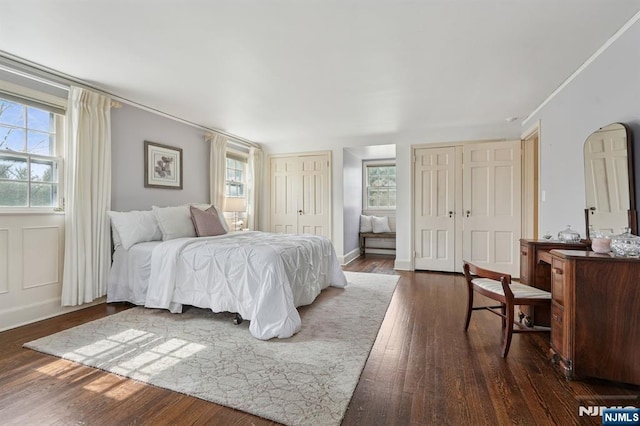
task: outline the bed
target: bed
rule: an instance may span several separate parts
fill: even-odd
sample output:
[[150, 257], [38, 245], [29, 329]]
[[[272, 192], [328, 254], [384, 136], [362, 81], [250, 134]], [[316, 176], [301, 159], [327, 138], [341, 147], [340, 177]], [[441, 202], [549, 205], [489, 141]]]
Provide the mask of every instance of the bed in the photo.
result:
[[179, 314], [184, 304], [209, 309], [215, 312], [235, 312], [250, 321], [249, 330], [254, 337], [264, 340], [290, 337], [300, 330], [302, 323], [296, 307], [311, 304], [322, 290], [329, 286], [345, 288], [347, 283], [331, 243], [327, 238], [313, 235], [291, 235], [246, 231], [208, 237], [188, 237], [159, 241], [138, 242], [125, 249], [121, 244], [116, 247], [108, 283], [107, 302], [129, 302], [150, 308], [166, 309]]

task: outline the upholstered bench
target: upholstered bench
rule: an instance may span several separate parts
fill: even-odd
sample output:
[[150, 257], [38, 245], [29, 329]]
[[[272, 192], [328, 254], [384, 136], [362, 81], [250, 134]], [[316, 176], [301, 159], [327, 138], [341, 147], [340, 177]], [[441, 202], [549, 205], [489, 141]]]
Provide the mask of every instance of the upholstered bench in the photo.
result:
[[[363, 255], [365, 254], [365, 247], [366, 239], [367, 238], [393, 239], [395, 242], [396, 236], [396, 232], [385, 232], [381, 233], [365, 232], [359, 232], [360, 244], [360, 254]], [[375, 248], [386, 249], [390, 247], [376, 247], [368, 246], [366, 248], [370, 248], [377, 249]]]
[[[361, 215], [360, 220], [359, 240], [360, 244], [360, 253], [363, 257], [365, 253], [365, 249], [375, 249], [394, 250], [395, 248], [396, 233], [395, 224], [395, 216], [373, 216]], [[393, 248], [386, 244], [385, 246], [383, 241], [378, 241], [377, 243], [382, 245], [372, 246], [366, 246], [367, 238], [387, 240], [393, 240]]]

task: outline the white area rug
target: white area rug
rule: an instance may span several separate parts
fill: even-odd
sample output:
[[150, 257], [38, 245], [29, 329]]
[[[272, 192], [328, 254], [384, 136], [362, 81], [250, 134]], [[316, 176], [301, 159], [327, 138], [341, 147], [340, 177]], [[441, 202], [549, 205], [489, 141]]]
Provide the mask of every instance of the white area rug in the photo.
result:
[[349, 284], [345, 290], [336, 290], [332, 296], [316, 302], [301, 312], [302, 330], [290, 339], [261, 341], [250, 336], [247, 321], [238, 326], [232, 325], [232, 314], [214, 314], [206, 310], [192, 308], [182, 314], [172, 314], [167, 311], [135, 308], [27, 343], [26, 347], [237, 409], [285, 424], [306, 425], [339, 425], [342, 419], [376, 337], [399, 277], [388, 275], [346, 272]]

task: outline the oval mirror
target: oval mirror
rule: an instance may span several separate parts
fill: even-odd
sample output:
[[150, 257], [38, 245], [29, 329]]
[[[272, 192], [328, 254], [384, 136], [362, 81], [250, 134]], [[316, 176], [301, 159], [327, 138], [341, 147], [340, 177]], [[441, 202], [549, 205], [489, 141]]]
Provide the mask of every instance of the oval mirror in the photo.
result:
[[630, 227], [633, 233], [637, 234], [637, 227], [635, 207], [635, 194], [633, 182], [633, 161], [630, 129], [622, 123], [613, 123], [598, 130], [590, 135], [584, 143], [586, 206], [585, 212], [586, 232], [588, 238], [591, 224], [593, 230], [609, 233], [618, 234], [623, 227]]

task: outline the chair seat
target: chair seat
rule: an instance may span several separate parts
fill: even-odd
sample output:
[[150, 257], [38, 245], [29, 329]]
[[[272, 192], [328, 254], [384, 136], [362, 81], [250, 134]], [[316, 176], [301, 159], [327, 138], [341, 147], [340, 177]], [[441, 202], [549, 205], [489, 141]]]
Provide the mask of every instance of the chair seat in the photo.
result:
[[[512, 281], [510, 286], [515, 298], [551, 299], [551, 293], [547, 291], [516, 282]], [[487, 278], [477, 278], [472, 279], [472, 283], [477, 286], [490, 292], [504, 296], [504, 291], [501, 282]]]

